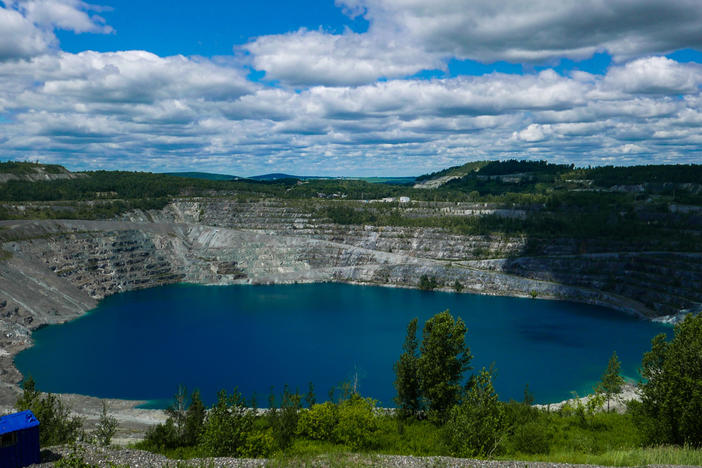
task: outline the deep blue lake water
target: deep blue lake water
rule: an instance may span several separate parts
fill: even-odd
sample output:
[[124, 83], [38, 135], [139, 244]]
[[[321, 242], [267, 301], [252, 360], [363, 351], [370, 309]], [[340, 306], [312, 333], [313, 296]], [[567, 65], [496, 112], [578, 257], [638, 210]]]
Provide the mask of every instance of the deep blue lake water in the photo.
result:
[[424, 321], [447, 308], [466, 322], [474, 369], [495, 363], [498, 373], [494, 384], [502, 400], [521, 399], [527, 382], [538, 403], [556, 402], [571, 397], [571, 390], [584, 395], [598, 381], [613, 351], [620, 355], [623, 375], [637, 379], [642, 353], [649, 350], [652, 336], [672, 329], [601, 307], [565, 302], [336, 284], [258, 286], [218, 286], [174, 285], [120, 294], [106, 298], [94, 311], [70, 323], [46, 327], [34, 333], [35, 345], [16, 356], [16, 366], [25, 375], [32, 375], [42, 391], [85, 394], [102, 397], [149, 400], [154, 407], [165, 407], [180, 384], [200, 389], [206, 402], [212, 402], [218, 390], [238, 388], [248, 397], [255, 392], [260, 405], [265, 406], [272, 385], [278, 395], [285, 384], [304, 393], [310, 381], [314, 383], [318, 400], [326, 399], [329, 389], [358, 373], [361, 393], [379, 400], [381, 405], [393, 406], [393, 363], [399, 358], [408, 322], [418, 316], [420, 332]]

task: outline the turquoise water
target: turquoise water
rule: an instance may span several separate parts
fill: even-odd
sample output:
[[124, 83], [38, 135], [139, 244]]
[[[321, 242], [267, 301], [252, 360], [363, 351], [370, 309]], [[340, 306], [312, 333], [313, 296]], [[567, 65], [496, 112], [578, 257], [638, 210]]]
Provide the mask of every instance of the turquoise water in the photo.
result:
[[381, 405], [392, 406], [394, 373], [393, 364], [399, 357], [408, 321], [417, 316], [422, 322], [445, 308], [464, 319], [468, 327], [467, 341], [474, 356], [472, 364], [475, 369], [495, 363], [498, 373], [494, 383], [501, 399], [521, 399], [527, 382], [539, 403], [555, 402], [570, 397], [572, 390], [585, 394], [600, 377], [612, 352], [616, 350], [622, 361], [622, 374], [637, 378], [637, 369], [653, 335], [671, 329], [604, 308], [574, 303], [337, 284], [255, 286], [217, 286], [176, 285], [119, 294], [103, 300], [93, 312], [69, 323], [46, 327], [34, 332], [35, 346], [17, 355], [15, 362], [22, 374], [33, 376], [42, 391], [85, 394], [102, 397], [150, 400], [153, 407], [165, 406], [180, 384], [199, 389], [210, 403], [219, 389], [239, 388], [247, 397], [256, 392], [259, 404], [265, 405], [272, 385], [279, 394], [285, 384], [304, 393], [310, 381], [314, 383], [318, 400], [326, 399], [329, 389], [357, 373], [362, 394], [379, 399]]

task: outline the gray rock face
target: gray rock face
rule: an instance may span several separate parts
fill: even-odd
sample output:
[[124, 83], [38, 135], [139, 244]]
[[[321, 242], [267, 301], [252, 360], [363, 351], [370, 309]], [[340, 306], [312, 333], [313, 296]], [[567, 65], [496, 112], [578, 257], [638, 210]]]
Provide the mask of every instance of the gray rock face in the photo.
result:
[[95, 307], [100, 298], [119, 292], [180, 282], [207, 284], [314, 282], [333, 281], [416, 288], [422, 275], [436, 278], [440, 288], [449, 289], [458, 281], [466, 292], [565, 299], [603, 305], [646, 317], [676, 314], [681, 309], [696, 310], [702, 302], [702, 256], [698, 254], [654, 252], [629, 252], [605, 254], [574, 254], [580, 247], [569, 240], [555, 241], [543, 247], [539, 257], [525, 257], [526, 239], [494, 236], [459, 236], [439, 229], [334, 225], [316, 215], [316, 206], [298, 202], [283, 203], [279, 201], [247, 202], [219, 199], [177, 200], [161, 211], [131, 213], [119, 221], [0, 221], [0, 354], [0, 402], [11, 397], [21, 377], [12, 364], [12, 356], [31, 344], [31, 330], [44, 325], [70, 320]]
[[47, 171], [45, 167], [38, 165], [29, 172], [21, 174], [5, 173], [0, 173], [0, 183], [4, 183], [13, 180], [40, 181], [46, 181], [64, 179], [73, 179], [86, 176], [83, 174], [70, 172], [62, 167], [58, 167], [52, 172]]

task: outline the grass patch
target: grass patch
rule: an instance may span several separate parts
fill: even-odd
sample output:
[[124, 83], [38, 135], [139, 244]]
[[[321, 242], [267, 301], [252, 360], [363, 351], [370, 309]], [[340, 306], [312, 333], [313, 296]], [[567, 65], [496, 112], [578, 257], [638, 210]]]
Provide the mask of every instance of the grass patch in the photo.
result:
[[504, 460], [518, 458], [519, 460], [579, 464], [589, 464], [611, 466], [671, 465], [702, 466], [702, 450], [689, 448], [669, 446], [647, 448], [634, 448], [610, 450], [600, 454], [588, 454], [575, 451], [558, 452], [547, 455], [532, 455], [516, 454], [510, 457], [499, 457]]

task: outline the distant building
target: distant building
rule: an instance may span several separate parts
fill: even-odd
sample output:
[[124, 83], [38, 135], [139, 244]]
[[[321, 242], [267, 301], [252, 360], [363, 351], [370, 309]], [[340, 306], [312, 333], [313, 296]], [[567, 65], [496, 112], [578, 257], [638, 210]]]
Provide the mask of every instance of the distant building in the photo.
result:
[[39, 427], [40, 423], [31, 411], [27, 410], [22, 412], [0, 417], [0, 465], [4, 468], [18, 468], [40, 463]]
[[399, 198], [399, 202], [402, 203], [409, 203], [411, 201], [410, 197], [402, 196]]
[[382, 199], [382, 202], [389, 203], [394, 202], [395, 200], [395, 198], [391, 197], [387, 197]]

